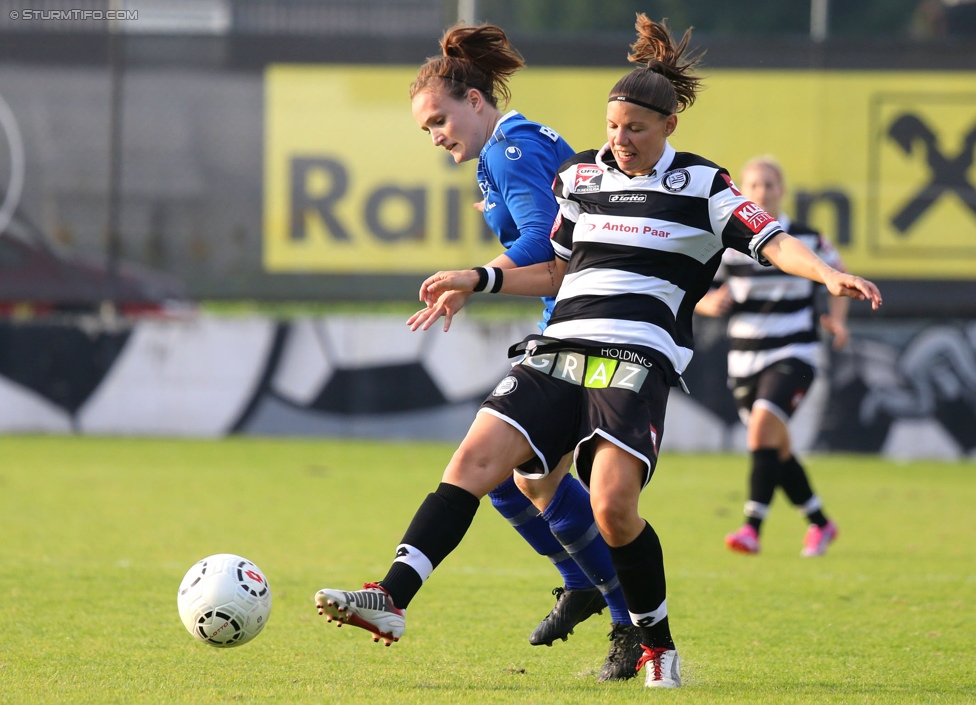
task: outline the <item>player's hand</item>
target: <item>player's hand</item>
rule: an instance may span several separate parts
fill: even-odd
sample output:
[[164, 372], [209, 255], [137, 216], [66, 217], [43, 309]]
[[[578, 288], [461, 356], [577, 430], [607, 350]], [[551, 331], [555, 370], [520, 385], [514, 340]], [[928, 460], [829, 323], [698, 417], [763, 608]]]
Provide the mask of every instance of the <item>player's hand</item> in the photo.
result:
[[849, 331], [845, 322], [836, 319], [827, 314], [822, 314], [820, 318], [821, 326], [827, 331], [833, 335], [833, 341], [832, 346], [834, 350], [838, 350], [844, 347], [849, 340]]
[[695, 312], [702, 315], [713, 317], [719, 317], [727, 315], [732, 306], [733, 300], [727, 284], [722, 284], [721, 286], [706, 293], [698, 303], [695, 308]]
[[879, 290], [875, 284], [860, 277], [845, 273], [833, 271], [826, 279], [825, 284], [829, 292], [835, 296], [845, 296], [855, 300], [870, 301], [873, 310], [877, 310], [882, 304], [882, 298]]
[[467, 270], [441, 271], [427, 278], [420, 287], [419, 300], [429, 307], [433, 305], [445, 291], [456, 291], [473, 292], [474, 288], [478, 283], [479, 279], [478, 273], [472, 269]]
[[412, 315], [407, 322], [413, 332], [419, 329], [428, 330], [433, 323], [441, 317], [445, 317], [444, 332], [448, 331], [454, 316], [465, 304], [472, 292], [462, 291], [447, 291], [442, 294], [433, 305], [429, 305]]

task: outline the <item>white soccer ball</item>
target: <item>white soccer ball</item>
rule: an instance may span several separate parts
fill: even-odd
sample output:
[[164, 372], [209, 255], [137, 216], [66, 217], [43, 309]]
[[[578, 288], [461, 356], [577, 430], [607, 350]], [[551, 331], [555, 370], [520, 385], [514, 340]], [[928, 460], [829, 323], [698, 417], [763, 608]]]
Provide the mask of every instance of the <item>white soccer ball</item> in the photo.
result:
[[270, 615], [272, 600], [270, 587], [264, 573], [252, 562], [235, 554], [217, 554], [198, 561], [186, 574], [179, 588], [177, 601], [180, 618], [186, 628], [196, 639], [217, 647], [229, 647], [238, 646], [252, 640], [264, 627]]

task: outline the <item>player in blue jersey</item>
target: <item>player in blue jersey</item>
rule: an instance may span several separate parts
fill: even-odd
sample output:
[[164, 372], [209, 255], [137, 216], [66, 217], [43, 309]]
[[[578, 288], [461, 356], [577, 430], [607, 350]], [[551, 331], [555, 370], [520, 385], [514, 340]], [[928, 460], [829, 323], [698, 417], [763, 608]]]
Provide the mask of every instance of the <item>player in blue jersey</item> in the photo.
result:
[[[479, 205], [487, 223], [507, 250], [485, 266], [507, 269], [551, 261], [554, 257], [550, 234], [558, 209], [551, 187], [558, 166], [575, 152], [554, 129], [529, 120], [514, 110], [502, 112], [510, 96], [506, 80], [525, 64], [502, 30], [494, 25], [468, 26], [460, 24], [448, 30], [440, 41], [444, 55], [427, 60], [410, 89], [413, 115], [422, 129], [429, 133], [434, 145], [448, 150], [457, 163], [478, 159], [477, 179], [484, 198]], [[492, 504], [539, 554], [548, 557], [560, 572], [564, 584], [553, 591], [557, 605], [528, 638], [533, 645], [550, 645], [557, 639], [565, 640], [578, 623], [608, 606], [611, 614], [610, 651], [598, 678], [602, 681], [633, 678], [641, 654], [639, 629], [633, 626], [604, 541], [597, 532], [587, 492], [569, 471], [573, 455], [567, 454], [557, 468], [541, 481], [510, 477], [489, 494]], [[422, 310], [408, 320], [413, 329], [428, 328], [443, 315], [447, 331], [454, 313], [463, 306], [471, 292], [447, 292], [433, 305]], [[540, 326], [544, 328], [554, 305], [553, 297], [544, 297], [545, 306]]]
[[[526, 477], [543, 478], [572, 449], [580, 478], [588, 484], [592, 508], [623, 589], [632, 622], [640, 628], [646, 687], [669, 688], [681, 686], [680, 659], [670, 630], [663, 550], [657, 532], [640, 515], [639, 496], [655, 472], [670, 387], [677, 384], [693, 353], [692, 311], [712, 281], [724, 249], [732, 248], [791, 273], [826, 285], [830, 293], [882, 305], [875, 284], [831, 268], [797, 239], [785, 233], [776, 219], [737, 192], [726, 170], [696, 154], [676, 151], [667, 140], [678, 124], [677, 114], [693, 103], [700, 87], [694, 60], [683, 56], [691, 31], [676, 43], [665, 25], [652, 22], [641, 14], [630, 60], [640, 65], [611, 88], [607, 105], [607, 142], [603, 148], [579, 153], [561, 165], [553, 185], [560, 211], [553, 232], [554, 260], [521, 267], [438, 272], [421, 286], [422, 301], [436, 307], [445, 292], [489, 291], [528, 296], [559, 295], [544, 337], [535, 336], [516, 348], [526, 353], [488, 397], [444, 471], [441, 482], [417, 510], [385, 579], [356, 591], [322, 588], [315, 597], [321, 615], [366, 629], [390, 644], [405, 633], [404, 607], [442, 561], [461, 543], [483, 497], [515, 468]], [[442, 143], [464, 157], [470, 145]], [[454, 627], [462, 633], [466, 626], [463, 616]], [[349, 672], [363, 665], [352, 661]]]

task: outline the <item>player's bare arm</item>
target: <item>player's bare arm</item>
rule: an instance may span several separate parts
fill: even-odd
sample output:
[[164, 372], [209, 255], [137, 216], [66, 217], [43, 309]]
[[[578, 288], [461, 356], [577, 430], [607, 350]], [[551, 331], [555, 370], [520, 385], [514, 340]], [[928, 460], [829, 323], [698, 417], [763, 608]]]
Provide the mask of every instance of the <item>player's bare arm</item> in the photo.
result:
[[407, 324], [414, 331], [421, 329], [426, 330], [430, 328], [433, 323], [444, 316], [444, 333], [449, 330], [455, 314], [462, 309], [473, 292], [467, 291], [446, 291], [434, 303], [419, 310], [408, 319]]
[[[425, 280], [420, 290], [421, 301], [426, 305], [406, 322], [414, 332], [419, 329], [426, 330], [442, 316], [446, 317], [444, 330], [448, 331], [452, 317], [464, 304], [479, 282], [479, 274], [475, 269], [438, 272]], [[524, 296], [555, 296], [566, 270], [566, 263], [558, 258], [553, 261], [506, 269], [500, 293]]]
[[713, 317], [719, 317], [727, 315], [731, 308], [733, 302], [728, 285], [723, 283], [722, 285], [706, 293], [696, 306], [695, 310], [697, 314]]
[[[409, 318], [407, 324], [414, 331], [420, 328], [427, 330], [437, 319], [445, 317], [444, 329], [446, 333], [450, 328], [454, 315], [466, 305], [468, 298], [473, 292], [467, 291], [451, 291], [443, 293], [432, 305], [427, 305]], [[513, 260], [503, 253], [485, 265], [485, 267], [496, 267], [506, 270], [511, 269], [517, 266]], [[423, 287], [421, 288], [420, 300], [424, 301]]]
[[825, 284], [829, 292], [835, 296], [844, 296], [852, 299], [869, 301], [876, 311], [882, 304], [882, 297], [876, 285], [866, 279], [835, 270], [824, 262], [804, 244], [799, 240], [785, 233], [779, 233], [762, 247], [761, 254], [772, 263], [784, 272]]
[[[505, 270], [504, 278], [500, 293], [513, 295], [537, 297], [554, 296], [557, 292], [566, 270], [566, 261], [556, 260]], [[473, 291], [480, 280], [478, 274], [474, 269], [439, 272], [426, 279], [421, 288], [421, 299], [429, 305], [436, 301], [444, 291]]]
[[821, 316], [820, 320], [822, 327], [834, 337], [832, 347], [836, 350], [843, 348], [849, 340], [849, 331], [846, 324], [850, 299], [846, 297], [830, 296], [828, 303], [829, 313]]

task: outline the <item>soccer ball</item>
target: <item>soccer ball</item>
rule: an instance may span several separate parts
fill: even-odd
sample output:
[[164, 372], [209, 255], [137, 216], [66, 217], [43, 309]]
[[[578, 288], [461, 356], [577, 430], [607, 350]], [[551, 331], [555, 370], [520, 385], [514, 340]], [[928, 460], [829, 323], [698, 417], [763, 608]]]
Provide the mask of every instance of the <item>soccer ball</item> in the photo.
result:
[[252, 562], [240, 556], [231, 554], [217, 554], [198, 561], [186, 574], [178, 590], [177, 601], [180, 618], [186, 628], [196, 639], [217, 647], [229, 647], [238, 646], [252, 640], [263, 629], [270, 615], [272, 600], [270, 586], [262, 571]]

